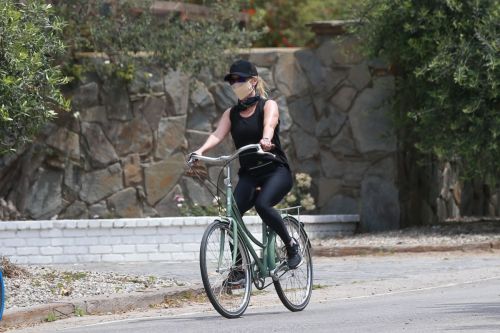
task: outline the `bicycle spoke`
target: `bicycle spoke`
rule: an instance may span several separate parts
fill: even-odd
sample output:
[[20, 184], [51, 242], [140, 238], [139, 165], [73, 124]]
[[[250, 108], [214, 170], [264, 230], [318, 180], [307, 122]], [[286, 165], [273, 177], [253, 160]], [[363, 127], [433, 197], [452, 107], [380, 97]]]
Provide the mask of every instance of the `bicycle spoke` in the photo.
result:
[[[285, 306], [293, 311], [303, 310], [309, 301], [312, 289], [312, 266], [310, 254], [308, 248], [308, 242], [306, 234], [299, 227], [299, 223], [294, 219], [285, 217], [284, 221], [291, 236], [298, 241], [303, 259], [303, 263], [295, 269], [287, 271], [280, 275], [278, 280], [274, 283], [279, 296]], [[277, 251], [281, 260], [286, 260], [286, 252], [285, 247], [281, 240], [277, 238]]]

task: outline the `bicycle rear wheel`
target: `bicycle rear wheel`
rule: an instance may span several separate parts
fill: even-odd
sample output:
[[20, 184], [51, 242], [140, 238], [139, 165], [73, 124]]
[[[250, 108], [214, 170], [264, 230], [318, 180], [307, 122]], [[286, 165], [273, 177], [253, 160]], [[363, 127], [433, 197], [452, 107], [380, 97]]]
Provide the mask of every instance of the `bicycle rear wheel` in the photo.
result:
[[[233, 236], [229, 224], [216, 220], [207, 228], [203, 236], [200, 248], [200, 267], [204, 288], [210, 301], [215, 309], [223, 316], [227, 318], [236, 318], [242, 315], [246, 309], [249, 303], [251, 291], [251, 279], [250, 262], [248, 252], [240, 238], [238, 242], [238, 253], [241, 258], [234, 266], [232, 262], [232, 258]], [[238, 284], [234, 278], [238, 274]]]
[[[277, 293], [282, 303], [291, 311], [301, 311], [308, 305], [312, 292], [313, 271], [312, 266], [312, 261], [310, 251], [310, 246], [307, 235], [296, 219], [290, 216], [286, 216], [283, 220], [291, 237], [295, 238], [299, 243], [303, 258], [302, 262], [296, 269], [286, 270], [278, 274], [279, 278], [273, 282]], [[286, 249], [281, 239], [276, 238], [276, 252], [281, 262], [286, 261]]]

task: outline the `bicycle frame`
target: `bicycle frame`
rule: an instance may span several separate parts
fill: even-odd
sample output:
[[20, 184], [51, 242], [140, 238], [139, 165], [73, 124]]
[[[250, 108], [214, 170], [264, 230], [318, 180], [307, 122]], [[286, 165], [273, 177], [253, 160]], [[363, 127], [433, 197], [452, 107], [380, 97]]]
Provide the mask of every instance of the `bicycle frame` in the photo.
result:
[[[255, 263], [258, 268], [259, 278], [271, 277], [271, 271], [276, 268], [274, 243], [276, 238], [276, 233], [263, 223], [262, 226], [262, 242], [256, 239], [248, 229], [244, 223], [237, 209], [235, 214], [233, 208], [237, 206], [233, 194], [231, 179], [231, 168], [229, 163], [225, 168], [227, 176], [224, 180], [226, 187], [226, 217], [224, 219], [229, 223], [232, 230], [233, 238], [232, 265], [235, 266], [237, 259], [237, 252], [239, 239], [238, 235], [241, 231], [241, 236], [246, 247], [253, 258]], [[253, 243], [263, 250], [262, 258], [257, 254], [253, 246]], [[220, 251], [221, 257], [224, 250], [224, 233], [221, 237], [221, 247]]]

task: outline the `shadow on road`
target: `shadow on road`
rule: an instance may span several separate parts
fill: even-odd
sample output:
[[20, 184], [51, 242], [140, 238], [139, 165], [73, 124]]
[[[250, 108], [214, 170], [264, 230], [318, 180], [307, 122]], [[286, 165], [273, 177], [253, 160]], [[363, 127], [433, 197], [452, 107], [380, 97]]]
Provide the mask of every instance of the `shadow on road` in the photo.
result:
[[[498, 320], [500, 312], [500, 302], [496, 303], [489, 302], [485, 303], [467, 303], [445, 304], [441, 306], [434, 308], [452, 314], [460, 314], [476, 316], [490, 317], [490, 319]], [[482, 324], [472, 325], [454, 326], [445, 330], [460, 331], [465, 331], [469, 332], [474, 331], [483, 331], [500, 332], [500, 322], [497, 324]]]

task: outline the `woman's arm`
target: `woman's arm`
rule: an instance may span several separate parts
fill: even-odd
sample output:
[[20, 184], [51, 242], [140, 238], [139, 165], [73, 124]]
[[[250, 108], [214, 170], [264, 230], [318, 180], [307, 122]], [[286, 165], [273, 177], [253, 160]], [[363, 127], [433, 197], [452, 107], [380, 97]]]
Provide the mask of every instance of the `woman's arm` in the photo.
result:
[[231, 123], [229, 115], [231, 109], [227, 109], [223, 114], [215, 131], [209, 136], [204, 144], [197, 150], [193, 152], [194, 154], [203, 155], [204, 152], [211, 149], [217, 145], [226, 137], [229, 132], [231, 127]]
[[260, 143], [264, 151], [270, 150], [275, 146], [271, 143], [274, 133], [274, 131], [279, 121], [279, 112], [277, 103], [273, 100], [268, 100], [264, 106], [264, 122], [263, 135]]

